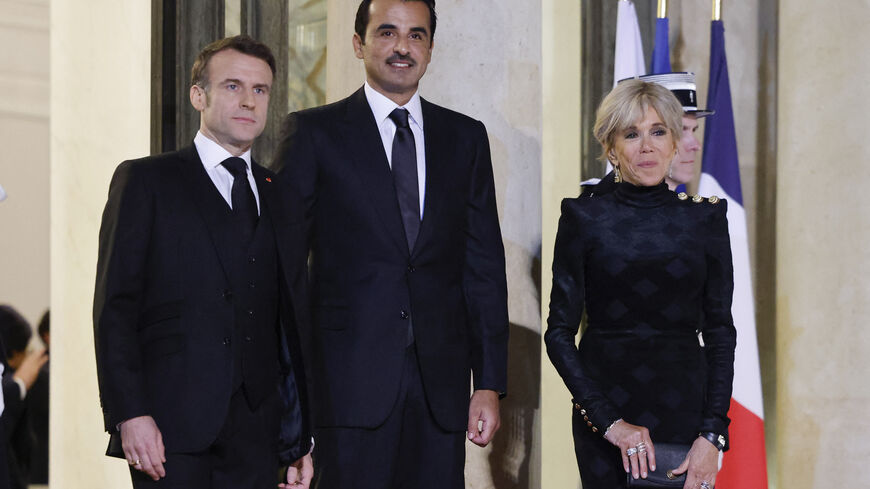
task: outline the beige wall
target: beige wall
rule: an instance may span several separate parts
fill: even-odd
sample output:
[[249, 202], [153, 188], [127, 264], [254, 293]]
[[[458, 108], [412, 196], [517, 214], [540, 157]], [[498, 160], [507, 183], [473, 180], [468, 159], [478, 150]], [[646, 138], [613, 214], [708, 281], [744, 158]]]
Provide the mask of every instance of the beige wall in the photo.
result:
[[[539, 454], [533, 441], [539, 421], [540, 343], [539, 296], [540, 240], [541, 116], [541, 7], [534, 2], [518, 2], [509, 9], [496, 0], [476, 1], [444, 0], [437, 3], [438, 21], [432, 61], [421, 84], [421, 95], [430, 101], [459, 111], [484, 122], [489, 133], [502, 229], [506, 248], [511, 328], [511, 363], [509, 367], [509, 396], [501, 404], [503, 426], [494, 443], [486, 449], [468, 445], [467, 487], [501, 489], [539, 487], [538, 473]], [[327, 100], [344, 98], [362, 85], [365, 76], [362, 62], [355, 58], [352, 48], [353, 22], [358, 0], [330, 0], [328, 23]]]
[[51, 230], [53, 349], [51, 392], [51, 449], [50, 486], [58, 488], [101, 489], [131, 487], [126, 462], [103, 456], [107, 439], [103, 429], [96, 382], [91, 313], [99, 223], [111, 175], [116, 165], [125, 159], [147, 155], [149, 151], [150, 78], [150, 2], [119, 2], [112, 0], [93, 0], [83, 9], [80, 2], [56, 0], [51, 5], [51, 179], [52, 188]]
[[[551, 267], [561, 199], [567, 197], [575, 197], [579, 192], [581, 147], [580, 128], [581, 92], [581, 27], [580, 2], [566, 2], [559, 0], [544, 0], [542, 25], [543, 37], [543, 82], [542, 221], [542, 325], [546, 322], [552, 279]], [[541, 402], [542, 488], [562, 489], [577, 488], [580, 484], [574, 454], [571, 427], [571, 395], [549, 360], [542, 344]]]
[[870, 202], [865, 196], [870, 181], [868, 117], [870, 110], [870, 59], [861, 47], [870, 44], [866, 23], [870, 16], [870, 2], [839, 2], [835, 8], [808, 1], [780, 1], [779, 84], [777, 215], [777, 349], [778, 475], [780, 487], [822, 488], [866, 486], [865, 468], [870, 455], [868, 406], [870, 402], [870, 359], [870, 329], [866, 328], [870, 313]]
[[4, 148], [0, 161], [0, 184], [9, 196], [0, 205], [0, 304], [12, 305], [35, 326], [49, 305], [49, 107], [47, 94], [49, 85], [49, 0], [0, 0], [0, 126], [0, 147]]

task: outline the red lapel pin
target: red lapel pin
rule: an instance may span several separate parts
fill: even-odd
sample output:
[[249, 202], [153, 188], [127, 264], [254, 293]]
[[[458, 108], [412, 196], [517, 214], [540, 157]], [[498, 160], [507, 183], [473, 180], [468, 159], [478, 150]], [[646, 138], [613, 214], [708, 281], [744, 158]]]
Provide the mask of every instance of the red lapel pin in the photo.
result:
[[265, 180], [270, 183], [272, 182], [272, 179], [270, 177], [266, 177]]

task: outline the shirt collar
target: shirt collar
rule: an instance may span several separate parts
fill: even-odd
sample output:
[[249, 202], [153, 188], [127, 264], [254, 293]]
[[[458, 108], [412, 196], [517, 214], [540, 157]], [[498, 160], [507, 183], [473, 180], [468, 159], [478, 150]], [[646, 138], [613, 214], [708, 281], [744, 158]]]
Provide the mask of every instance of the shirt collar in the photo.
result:
[[400, 106], [370, 86], [367, 80], [364, 85], [365, 94], [376, 121], [379, 125], [387, 119], [392, 111], [399, 107], [404, 108], [408, 110], [411, 121], [417, 124], [422, 130], [423, 126], [423, 121], [421, 99], [418, 91], [416, 91], [408, 102], [404, 106]]
[[[216, 142], [206, 136], [199, 130], [194, 139], [194, 144], [198, 154], [205, 168], [212, 169], [220, 166], [223, 161], [230, 157], [234, 156]], [[251, 166], [251, 152], [250, 149], [239, 156], [245, 161], [249, 171]]]

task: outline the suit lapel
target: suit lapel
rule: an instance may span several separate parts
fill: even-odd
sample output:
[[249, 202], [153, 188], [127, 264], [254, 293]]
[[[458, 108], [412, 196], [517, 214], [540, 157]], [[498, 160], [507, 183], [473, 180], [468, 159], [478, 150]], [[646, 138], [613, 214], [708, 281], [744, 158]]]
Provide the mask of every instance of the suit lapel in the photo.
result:
[[180, 160], [179, 169], [186, 183], [185, 189], [189, 194], [205, 223], [220, 260], [225, 277], [230, 280], [229, 266], [234, 252], [231, 239], [228, 233], [235, 229], [228, 223], [231, 219], [231, 211], [229, 206], [217, 190], [204, 168], [194, 145], [179, 150]]
[[366, 191], [390, 238], [401, 250], [408, 252], [408, 248], [392, 175], [377, 125], [365, 96], [364, 90], [360, 89], [348, 98], [346, 122], [347, 126], [344, 133], [347, 137], [356, 169]]
[[445, 189], [449, 188], [449, 183], [445, 161], [445, 149], [451, 147], [451, 142], [447, 133], [445, 126], [440, 119], [437, 107], [425, 100], [421, 99], [424, 124], [425, 158], [426, 174], [424, 207], [423, 218], [417, 240], [415, 244], [415, 251], [420, 250], [421, 246], [433, 237], [440, 208], [439, 204], [443, 201]]

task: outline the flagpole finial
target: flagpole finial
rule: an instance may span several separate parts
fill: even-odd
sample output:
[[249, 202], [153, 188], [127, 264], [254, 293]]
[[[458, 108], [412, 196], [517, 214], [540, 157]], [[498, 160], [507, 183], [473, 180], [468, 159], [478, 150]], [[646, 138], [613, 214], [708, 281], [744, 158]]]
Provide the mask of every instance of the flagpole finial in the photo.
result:
[[721, 0], [713, 0], [713, 6], [712, 19], [713, 21], [717, 21], [721, 20]]
[[667, 18], [667, 0], [658, 0], [657, 11], [657, 18]]

